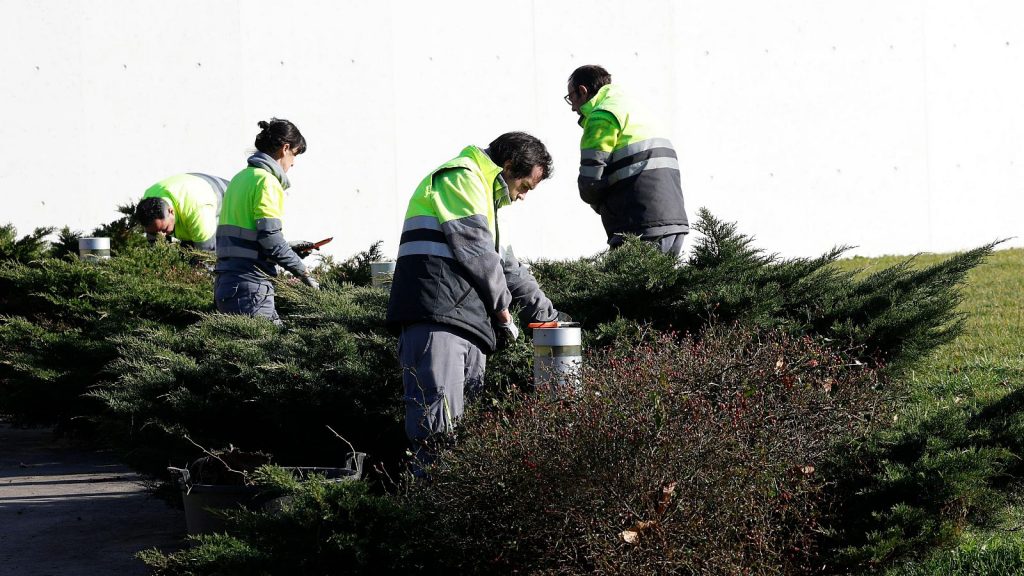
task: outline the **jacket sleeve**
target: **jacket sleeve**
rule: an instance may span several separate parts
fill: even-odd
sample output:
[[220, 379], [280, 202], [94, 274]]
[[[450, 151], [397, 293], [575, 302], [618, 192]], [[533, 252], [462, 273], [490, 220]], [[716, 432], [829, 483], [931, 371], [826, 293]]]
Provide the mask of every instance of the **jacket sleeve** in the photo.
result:
[[606, 169], [609, 158], [618, 140], [621, 130], [613, 115], [602, 111], [596, 111], [588, 117], [584, 125], [584, 132], [581, 142], [581, 157], [578, 184], [581, 199], [596, 209], [602, 204], [608, 187]]
[[454, 256], [466, 272], [487, 309], [492, 314], [507, 308], [512, 300], [505, 278], [500, 257], [495, 246], [495, 240], [489, 229], [486, 213], [481, 213], [491, 200], [489, 191], [482, 189], [469, 175], [468, 171], [463, 169], [452, 169], [435, 174], [432, 185], [437, 211], [442, 220], [441, 227]]
[[263, 218], [256, 221], [257, 233], [257, 240], [264, 255], [270, 260], [296, 276], [304, 276], [308, 273], [303, 262], [286, 241], [282, 233], [282, 221], [278, 218]]
[[559, 314], [553, 305], [540, 288], [538, 283], [527, 267], [521, 264], [510, 251], [503, 255], [502, 262], [505, 279], [514, 302], [522, 307], [522, 316], [521, 320], [525, 323], [534, 322], [547, 322], [555, 320]]
[[213, 252], [216, 250], [216, 238], [215, 236], [203, 241], [191, 242], [193, 249], [211, 252]]
[[306, 267], [284, 238], [282, 231], [283, 225], [283, 211], [284, 191], [279, 185], [275, 186], [264, 179], [256, 201], [255, 214], [255, 222], [257, 233], [257, 241], [263, 254], [271, 261], [293, 274], [299, 276], [307, 275]]

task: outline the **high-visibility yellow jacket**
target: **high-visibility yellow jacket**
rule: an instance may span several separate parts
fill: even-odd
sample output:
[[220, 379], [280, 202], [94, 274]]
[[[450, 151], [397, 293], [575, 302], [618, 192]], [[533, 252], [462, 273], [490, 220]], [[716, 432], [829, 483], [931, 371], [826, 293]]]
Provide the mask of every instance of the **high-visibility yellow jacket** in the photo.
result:
[[215, 270], [218, 274], [232, 274], [240, 279], [259, 282], [266, 280], [266, 276], [277, 276], [276, 265], [280, 265], [291, 273], [302, 276], [307, 273], [305, 265], [288, 244], [282, 233], [284, 212], [284, 190], [287, 179], [280, 167], [269, 155], [258, 153], [249, 159], [249, 165], [232, 179], [225, 193], [217, 230], [217, 262]]
[[558, 314], [527, 270], [512, 257], [503, 258], [499, 255], [497, 209], [510, 203], [508, 190], [499, 168], [481, 148], [469, 145], [460, 155], [437, 168], [422, 180], [410, 200], [405, 218], [387, 312], [387, 325], [396, 334], [402, 326], [419, 322], [435, 322], [458, 328], [487, 352], [497, 348], [492, 317], [515, 300], [524, 306], [524, 316], [539, 321], [551, 321]]
[[609, 238], [618, 233], [634, 233], [648, 238], [689, 231], [681, 186], [677, 155], [669, 140], [657, 137], [638, 115], [624, 93], [615, 84], [604, 85], [588, 102], [579, 107], [584, 131], [581, 141], [581, 162], [578, 185], [581, 198], [599, 213]]
[[142, 198], [162, 198], [173, 208], [175, 217], [174, 237], [183, 242], [191, 243], [202, 249], [213, 249], [221, 200], [228, 183], [225, 179], [198, 173], [187, 173], [173, 176], [160, 181], [146, 190]]

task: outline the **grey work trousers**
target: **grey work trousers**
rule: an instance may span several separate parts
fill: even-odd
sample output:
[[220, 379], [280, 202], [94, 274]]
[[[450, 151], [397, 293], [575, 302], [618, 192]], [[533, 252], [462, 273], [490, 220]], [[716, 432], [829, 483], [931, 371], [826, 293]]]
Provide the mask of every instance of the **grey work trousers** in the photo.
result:
[[483, 385], [486, 357], [479, 347], [456, 330], [442, 324], [432, 323], [418, 323], [403, 327], [398, 344], [399, 359], [402, 367], [406, 415], [405, 428], [415, 456], [413, 471], [422, 476], [422, 468], [433, 460], [436, 444], [452, 431], [463, 413], [466, 399], [470, 399]]
[[[662, 253], [672, 255], [677, 257], [681, 254], [686, 233], [680, 233], [678, 234], [671, 234], [658, 237], [644, 238], [644, 240], [657, 246]], [[608, 242], [611, 249], [615, 249], [624, 243], [624, 237], [620, 235], [615, 235], [610, 238]]]
[[240, 279], [229, 275], [218, 274], [215, 281], [214, 290], [214, 296], [217, 310], [223, 313], [245, 315], [265, 318], [279, 326], [283, 325], [276, 310], [273, 284], [268, 280], [261, 282]]

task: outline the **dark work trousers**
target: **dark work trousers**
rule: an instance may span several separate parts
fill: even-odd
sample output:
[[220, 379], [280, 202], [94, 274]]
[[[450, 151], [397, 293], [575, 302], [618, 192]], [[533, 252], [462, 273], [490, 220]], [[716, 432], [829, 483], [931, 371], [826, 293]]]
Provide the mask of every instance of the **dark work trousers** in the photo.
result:
[[218, 311], [228, 314], [238, 314], [266, 318], [279, 326], [283, 325], [275, 308], [275, 292], [272, 284], [269, 279], [261, 282], [240, 279], [231, 275], [218, 274], [215, 282], [214, 291], [215, 302]]
[[[644, 238], [644, 240], [656, 245], [662, 253], [673, 255], [677, 257], [681, 254], [686, 233], [672, 234], [658, 237]], [[610, 238], [608, 243], [611, 249], [615, 249], [624, 243], [624, 237], [620, 235], [615, 235]]]
[[678, 257], [681, 253], [686, 234], [673, 234], [669, 235], [663, 236], [652, 241], [657, 243], [662, 253], [666, 254], [670, 254]]
[[437, 445], [444, 442], [445, 436], [451, 433], [463, 412], [466, 399], [470, 399], [483, 385], [486, 357], [477, 345], [446, 325], [434, 323], [418, 323], [403, 327], [398, 344], [399, 357], [403, 372], [404, 398], [406, 413], [405, 428], [414, 454], [413, 473], [423, 477], [423, 467], [433, 461]]

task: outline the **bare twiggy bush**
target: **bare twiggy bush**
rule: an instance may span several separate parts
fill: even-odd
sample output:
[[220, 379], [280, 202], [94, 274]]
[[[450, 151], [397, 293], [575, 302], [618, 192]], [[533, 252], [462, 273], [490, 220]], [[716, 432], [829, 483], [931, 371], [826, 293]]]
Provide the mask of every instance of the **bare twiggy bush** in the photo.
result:
[[457, 447], [441, 456], [430, 481], [412, 493], [437, 523], [429, 532], [441, 534], [451, 548], [450, 558], [467, 571], [568, 574], [765, 574], [800, 573], [821, 565], [814, 544], [828, 487], [822, 472], [828, 454], [863, 436], [882, 408], [884, 396], [876, 372], [812, 341], [775, 332], [712, 328], [698, 341], [666, 334], [647, 335], [647, 342], [591, 356], [582, 371], [583, 391], [561, 399], [517, 393], [496, 409], [482, 411], [464, 423]]

